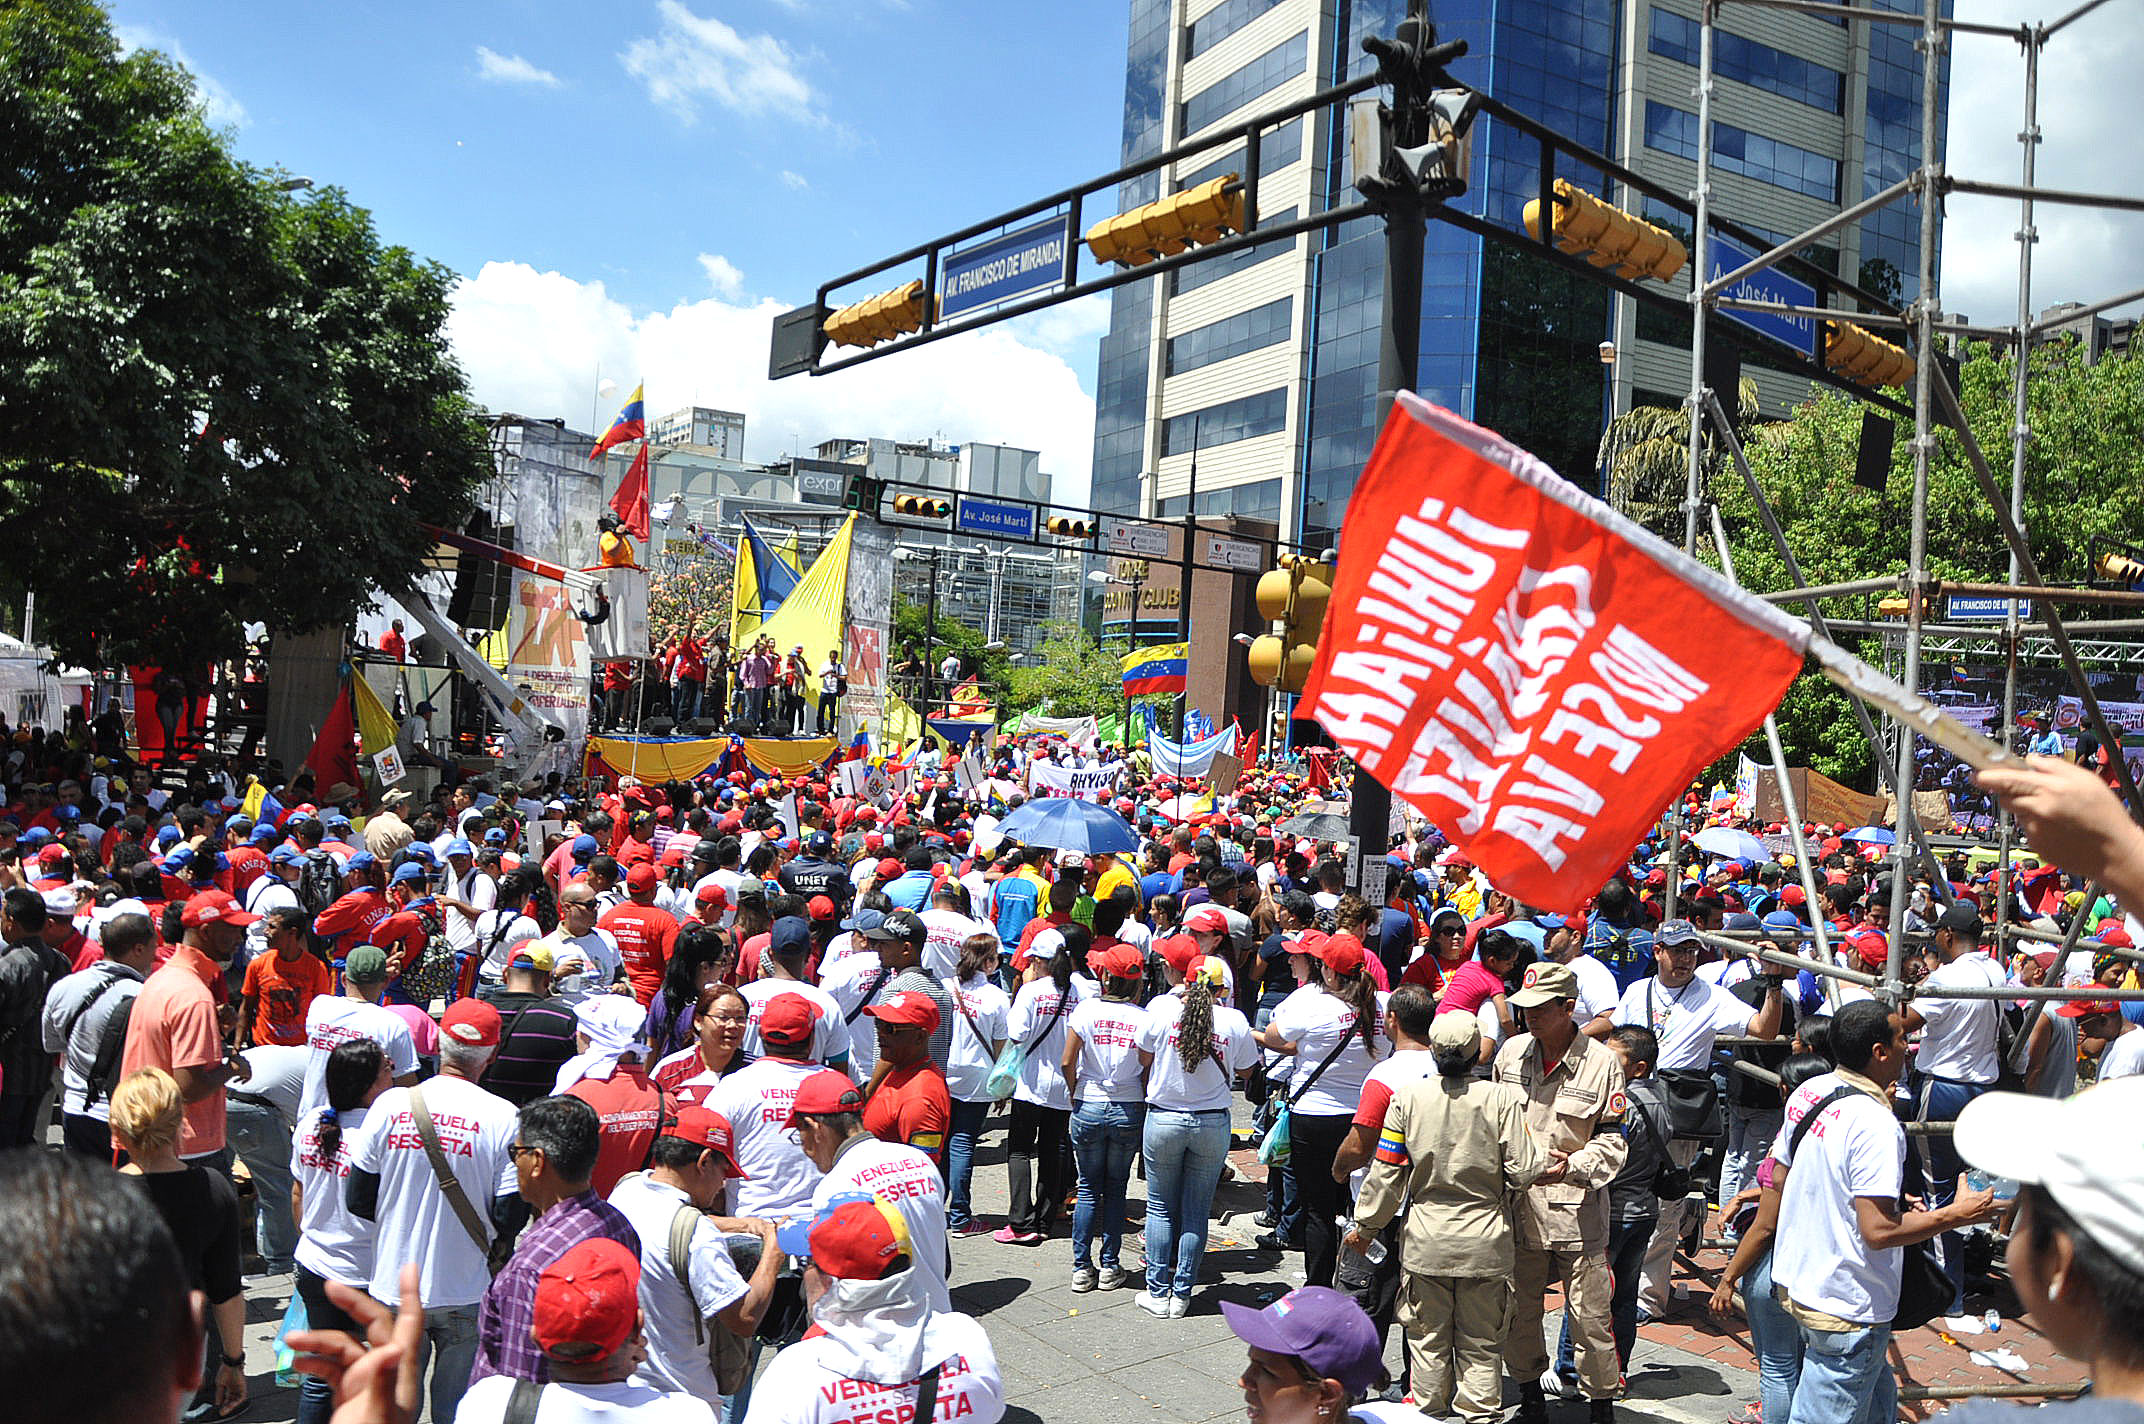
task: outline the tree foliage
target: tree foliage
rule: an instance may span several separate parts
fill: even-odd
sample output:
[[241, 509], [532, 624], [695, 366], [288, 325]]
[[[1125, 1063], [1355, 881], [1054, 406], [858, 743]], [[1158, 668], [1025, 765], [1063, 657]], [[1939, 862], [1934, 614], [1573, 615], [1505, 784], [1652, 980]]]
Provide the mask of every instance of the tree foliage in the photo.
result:
[[[1103, 649], [1092, 635], [1077, 624], [1054, 622], [1046, 625], [1046, 638], [1040, 649], [1038, 665], [1014, 669], [1012, 708], [1054, 717], [1109, 716], [1127, 712], [1122, 689], [1122, 668], [1118, 653]], [[1167, 713], [1175, 699], [1171, 695], [1157, 694], [1130, 699], [1132, 710], [1143, 704], [1152, 704], [1166, 727]]]
[[0, 472], [0, 518], [12, 536], [4, 578], [41, 592], [39, 633], [62, 657], [84, 662], [205, 660], [234, 651], [242, 621], [301, 630], [347, 621], [379, 589], [408, 589], [433, 543], [422, 526], [457, 524], [489, 467], [482, 429], [443, 334], [452, 274], [378, 238], [369, 214], [332, 188], [299, 199], [233, 157], [225, 138], [208, 127], [186, 73], [158, 54], [121, 55], [105, 13], [87, 0], [0, 0], [0, 126], [10, 150], [0, 184]]
[[[956, 618], [941, 606], [933, 623], [928, 604], [914, 602], [897, 593], [893, 601], [892, 634], [896, 662], [904, 661], [909, 651], [929, 660], [934, 703], [941, 706], [948, 687], [938, 678], [937, 666], [949, 649], [960, 657], [963, 679], [973, 674], [1001, 709], [1013, 684], [1011, 663], [1003, 650], [988, 651], [984, 634]], [[919, 714], [926, 710], [918, 703]]]
[[[1606, 471], [1608, 503], [1650, 531], [1680, 546], [1686, 525], [1682, 506], [1687, 493], [1689, 414], [1686, 408], [1640, 405], [1614, 418], [1603, 433], [1595, 461]], [[1736, 435], [1746, 448], [1780, 439], [1783, 423], [1761, 419], [1756, 382], [1744, 377], [1739, 386], [1735, 410]], [[1722, 449], [1709, 446], [1703, 457], [1707, 476], [1717, 475], [1727, 457]]]

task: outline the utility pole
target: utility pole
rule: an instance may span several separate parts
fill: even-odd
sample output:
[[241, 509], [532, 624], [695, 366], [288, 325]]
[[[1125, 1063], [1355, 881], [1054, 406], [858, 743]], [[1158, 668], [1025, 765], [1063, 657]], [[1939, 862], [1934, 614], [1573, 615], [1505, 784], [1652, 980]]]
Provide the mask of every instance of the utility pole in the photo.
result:
[[921, 706], [917, 709], [919, 718], [927, 718], [930, 714], [934, 660], [933, 644], [936, 638], [936, 620], [939, 566], [939, 548], [931, 546], [928, 556], [930, 575], [927, 592], [926, 623], [922, 663]]
[[[1200, 415], [1193, 414], [1192, 448], [1182, 536], [1181, 561], [1179, 572], [1179, 600], [1182, 634], [1186, 652], [1187, 677], [1192, 627], [1192, 576], [1197, 524], [1197, 463], [1200, 440]], [[1175, 708], [1174, 735], [1179, 745], [1183, 744], [1188, 713], [1188, 680], [1185, 690], [1177, 695]], [[1134, 644], [1136, 648], [1137, 598], [1135, 593], [1134, 610]]]

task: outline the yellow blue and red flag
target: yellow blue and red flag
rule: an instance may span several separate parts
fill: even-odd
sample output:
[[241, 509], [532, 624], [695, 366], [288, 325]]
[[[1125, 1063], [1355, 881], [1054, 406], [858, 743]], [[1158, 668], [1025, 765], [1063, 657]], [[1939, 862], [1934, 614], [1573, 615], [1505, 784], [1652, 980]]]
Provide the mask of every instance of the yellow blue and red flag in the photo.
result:
[[1410, 1161], [1403, 1130], [1388, 1124], [1382, 1127], [1375, 1154], [1378, 1161], [1391, 1165], [1405, 1165]]
[[1176, 642], [1133, 650], [1120, 658], [1123, 694], [1128, 697], [1151, 694], [1180, 693], [1186, 691], [1187, 677], [1188, 643]]
[[610, 448], [629, 440], [645, 438], [645, 425], [642, 384], [637, 386], [610, 426], [596, 443], [591, 452], [591, 460], [599, 459]]

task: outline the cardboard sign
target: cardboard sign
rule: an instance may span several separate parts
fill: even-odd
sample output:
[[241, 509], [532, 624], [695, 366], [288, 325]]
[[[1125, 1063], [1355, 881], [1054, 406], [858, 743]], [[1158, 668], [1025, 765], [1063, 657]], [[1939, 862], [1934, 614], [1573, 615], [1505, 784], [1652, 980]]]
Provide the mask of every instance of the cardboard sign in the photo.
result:
[[1221, 752], [1213, 755], [1207, 774], [1208, 788], [1216, 795], [1223, 795], [1234, 791], [1240, 777], [1244, 764], [1241, 759], [1231, 753]]

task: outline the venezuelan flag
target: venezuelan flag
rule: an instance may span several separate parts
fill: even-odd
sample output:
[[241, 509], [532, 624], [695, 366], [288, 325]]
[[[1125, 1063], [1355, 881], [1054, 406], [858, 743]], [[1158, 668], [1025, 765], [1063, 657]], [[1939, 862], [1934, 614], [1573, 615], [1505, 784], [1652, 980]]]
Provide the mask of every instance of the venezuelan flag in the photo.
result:
[[1375, 1154], [1378, 1161], [1392, 1165], [1406, 1165], [1409, 1160], [1404, 1134], [1396, 1128], [1388, 1126], [1381, 1131]]
[[597, 442], [591, 452], [591, 460], [599, 459], [610, 448], [629, 440], [646, 438], [643, 399], [644, 383], [637, 386], [611, 425]]
[[1150, 694], [1185, 692], [1187, 680], [1188, 642], [1177, 642], [1133, 650], [1120, 658], [1123, 694], [1128, 697]]

